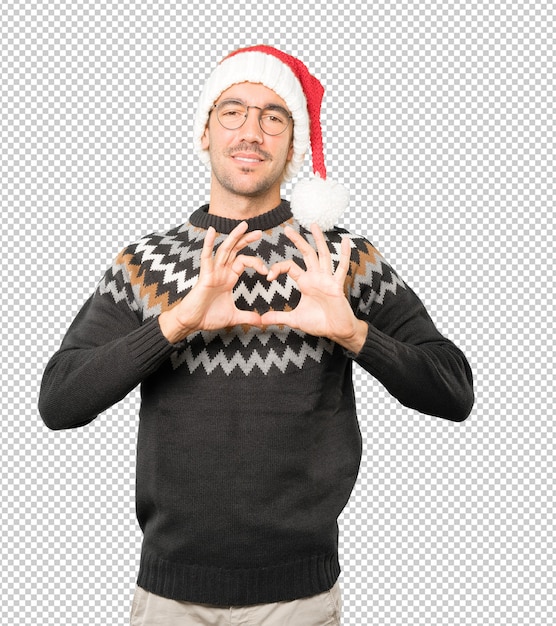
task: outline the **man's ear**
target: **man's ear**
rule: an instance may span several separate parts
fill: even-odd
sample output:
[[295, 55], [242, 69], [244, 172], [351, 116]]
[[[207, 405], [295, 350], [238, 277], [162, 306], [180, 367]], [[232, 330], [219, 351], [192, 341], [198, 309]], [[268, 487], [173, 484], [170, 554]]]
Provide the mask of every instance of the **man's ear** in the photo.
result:
[[287, 156], [287, 162], [291, 161], [292, 157], [293, 159], [294, 150], [293, 139], [292, 139]]
[[208, 123], [205, 128], [204, 132], [201, 138], [201, 146], [203, 150], [208, 150], [209, 148], [209, 134]]

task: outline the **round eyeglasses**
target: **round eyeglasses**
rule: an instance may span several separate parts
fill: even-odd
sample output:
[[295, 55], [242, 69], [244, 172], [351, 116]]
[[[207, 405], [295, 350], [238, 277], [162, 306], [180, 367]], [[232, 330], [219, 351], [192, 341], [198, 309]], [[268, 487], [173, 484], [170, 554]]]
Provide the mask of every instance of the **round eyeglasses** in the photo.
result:
[[249, 113], [249, 109], [257, 109], [260, 111], [258, 120], [261, 129], [265, 134], [273, 136], [279, 135], [287, 129], [293, 117], [288, 111], [279, 105], [269, 105], [263, 108], [258, 106], [248, 105], [238, 100], [225, 100], [217, 104], [214, 104], [211, 110], [215, 109], [219, 123], [225, 128], [229, 130], [237, 130], [245, 124]]

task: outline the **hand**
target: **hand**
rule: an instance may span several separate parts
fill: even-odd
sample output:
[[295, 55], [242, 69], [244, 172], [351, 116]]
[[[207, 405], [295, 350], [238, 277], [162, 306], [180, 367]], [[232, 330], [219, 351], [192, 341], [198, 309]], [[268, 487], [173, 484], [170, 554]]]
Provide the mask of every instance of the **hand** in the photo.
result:
[[333, 271], [331, 256], [323, 234], [320, 228], [315, 223], [311, 228], [317, 247], [317, 251], [298, 233], [290, 227], [286, 227], [286, 234], [302, 254], [306, 267], [305, 271], [291, 259], [276, 263], [268, 271], [266, 280], [274, 280], [281, 274], [287, 274], [296, 282], [301, 293], [301, 299], [296, 308], [290, 311], [270, 311], [262, 315], [262, 324], [267, 325], [285, 325], [312, 335], [327, 337], [349, 350], [358, 353], [364, 344], [368, 329], [367, 324], [355, 316], [344, 293], [344, 287], [350, 263], [350, 240], [345, 236], [342, 241], [340, 259], [337, 269]]
[[264, 275], [268, 270], [260, 258], [246, 255], [238, 255], [239, 251], [262, 236], [261, 231], [253, 231], [246, 233], [248, 227], [247, 222], [241, 222], [228, 236], [213, 255], [213, 250], [216, 237], [216, 230], [211, 226], [206, 233], [201, 255], [199, 279], [189, 293], [174, 307], [158, 316], [162, 332], [170, 342], [174, 343], [182, 340], [190, 334], [200, 330], [215, 330], [242, 324], [262, 326], [261, 316], [256, 311], [244, 311], [237, 308], [233, 298], [233, 289], [244, 270], [249, 267]]

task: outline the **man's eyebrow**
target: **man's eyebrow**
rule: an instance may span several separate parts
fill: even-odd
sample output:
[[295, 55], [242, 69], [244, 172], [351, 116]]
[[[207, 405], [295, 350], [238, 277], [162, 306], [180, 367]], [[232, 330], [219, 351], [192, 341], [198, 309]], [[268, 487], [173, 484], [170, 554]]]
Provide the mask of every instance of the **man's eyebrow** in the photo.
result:
[[289, 114], [289, 111], [283, 106], [279, 104], [271, 103], [264, 105], [263, 109], [267, 109], [283, 111]]
[[[262, 110], [267, 109], [283, 111], [289, 115], [290, 114], [287, 108], [277, 103], [270, 102], [258, 108], [264, 109]], [[248, 105], [245, 101], [240, 98], [230, 97], [220, 101], [218, 104], [227, 103], [236, 103], [241, 104], [245, 106], [255, 106], [253, 105]]]

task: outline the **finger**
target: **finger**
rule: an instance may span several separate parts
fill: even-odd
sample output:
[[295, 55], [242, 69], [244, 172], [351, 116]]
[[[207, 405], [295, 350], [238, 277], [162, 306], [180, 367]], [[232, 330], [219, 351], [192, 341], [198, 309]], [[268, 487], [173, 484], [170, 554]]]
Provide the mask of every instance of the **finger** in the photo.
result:
[[287, 260], [285, 261], [277, 262], [268, 269], [267, 278], [268, 281], [274, 280], [281, 274], [288, 274], [291, 278], [297, 282], [298, 280], [304, 272], [293, 260]]
[[307, 269], [318, 269], [318, 257], [316, 252], [314, 249], [301, 234], [289, 226], [285, 227], [285, 234], [299, 250], [303, 256]]
[[247, 255], [239, 255], [234, 261], [232, 265], [232, 270], [237, 274], [243, 273], [244, 269], [248, 267], [254, 269], [260, 274], [267, 275], [268, 269], [262, 260], [258, 257], [251, 256]]
[[336, 270], [335, 275], [339, 282], [343, 283], [348, 273], [350, 264], [351, 256], [351, 241], [347, 236], [343, 236], [341, 244], [341, 249], [340, 260], [338, 266]]
[[269, 311], [264, 313], [261, 317], [261, 322], [263, 326], [278, 325], [285, 325], [291, 328], [297, 328], [294, 324], [294, 320], [291, 312], [279, 311]]
[[[238, 252], [253, 242], [261, 238], [262, 234], [262, 230], [255, 230], [243, 234], [243, 227], [240, 231], [237, 226], [228, 236], [222, 244], [217, 252], [217, 261], [224, 264], [233, 262]], [[245, 224], [247, 228], [247, 222], [242, 222], [241, 226]]]
[[316, 223], [311, 224], [311, 231], [316, 242], [319, 261], [320, 269], [326, 272], [331, 273], [333, 270], [331, 255], [322, 231]]
[[233, 321], [233, 325], [241, 325], [243, 324], [256, 327], [260, 327], [264, 325], [261, 318], [260, 314], [254, 311], [246, 311], [238, 309], [237, 308], [237, 312], [234, 316]]
[[231, 254], [235, 254], [234, 249], [243, 236], [248, 227], [247, 221], [243, 221], [232, 230], [220, 245], [215, 255], [215, 259], [217, 262], [225, 264], [228, 260]]
[[201, 253], [201, 265], [206, 267], [208, 265], [212, 263], [214, 243], [216, 238], [216, 232], [213, 226], [209, 227], [205, 236]]
[[233, 253], [236, 253], [251, 243], [261, 238], [262, 234], [262, 230], [255, 230], [247, 233], [237, 242], [233, 249]]

